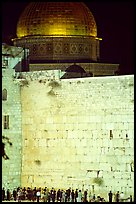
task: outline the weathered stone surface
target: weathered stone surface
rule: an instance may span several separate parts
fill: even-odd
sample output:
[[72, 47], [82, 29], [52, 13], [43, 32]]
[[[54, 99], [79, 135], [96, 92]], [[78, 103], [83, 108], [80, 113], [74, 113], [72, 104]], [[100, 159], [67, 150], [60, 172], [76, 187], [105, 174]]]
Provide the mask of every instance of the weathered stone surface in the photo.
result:
[[[3, 185], [6, 186], [7, 178], [10, 182], [10, 172], [17, 172], [22, 178], [15, 183], [24, 186], [46, 186], [60, 188], [66, 188], [70, 186], [77, 187], [83, 184], [92, 186], [93, 178], [99, 177], [103, 179], [103, 186], [101, 186], [101, 191], [109, 186], [108, 191], [111, 186], [116, 191], [126, 187], [126, 194], [131, 192], [133, 195], [133, 188], [131, 188], [133, 181], [133, 175], [134, 147], [133, 143], [134, 133], [133, 97], [133, 76], [123, 76], [84, 78], [58, 80], [56, 71], [53, 77], [60, 86], [49, 85], [50, 81], [46, 81], [46, 75], [43, 70], [44, 76], [41, 80], [45, 79], [46, 83], [39, 82], [40, 75], [35, 73], [23, 73], [29, 82], [29, 86], [21, 86], [21, 91], [19, 85], [14, 83], [12, 79], [6, 84], [8, 74], [3, 81], [3, 87], [10, 87], [9, 96], [10, 103], [4, 104], [3, 109], [3, 114], [9, 113], [14, 115], [11, 120], [13, 129], [9, 129], [11, 137], [15, 146], [13, 150], [17, 152], [16, 160], [19, 163], [15, 163], [15, 160], [10, 161], [3, 161], [3, 168], [5, 172], [3, 179]], [[11, 167], [8, 171], [5, 171], [8, 162]], [[15, 174], [11, 174], [16, 180], [20, 178]], [[16, 96], [11, 98], [17, 98], [16, 102], [11, 100], [10, 96]], [[94, 183], [95, 189], [99, 190], [98, 186]], [[8, 149], [9, 154], [12, 151]], [[129, 180], [131, 177], [131, 183]]]

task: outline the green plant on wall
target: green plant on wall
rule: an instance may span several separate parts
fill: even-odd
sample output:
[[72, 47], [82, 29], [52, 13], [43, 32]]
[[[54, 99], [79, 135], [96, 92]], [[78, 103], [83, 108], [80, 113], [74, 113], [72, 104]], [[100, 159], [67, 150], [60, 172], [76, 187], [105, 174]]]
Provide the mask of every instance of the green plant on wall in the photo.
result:
[[50, 81], [48, 85], [52, 87], [52, 88], [56, 88], [60, 87], [60, 84], [56, 81]]
[[42, 80], [41, 78], [39, 81], [39, 83], [43, 83], [46, 84], [46, 79]]
[[131, 87], [135, 85], [132, 83], [129, 84], [130, 88]]
[[55, 93], [52, 88], [48, 93], [48, 95], [53, 96], [55, 96]]
[[5, 145], [10, 144], [8, 145], [12, 146], [12, 143], [8, 137], [4, 136], [2, 136], [2, 156], [5, 160], [9, 159], [8, 155], [6, 153], [5, 149]]
[[103, 179], [98, 177], [96, 178], [94, 178], [93, 182], [99, 185], [100, 187], [103, 183]]
[[41, 165], [41, 161], [39, 160], [35, 160], [35, 162], [37, 165]]
[[51, 89], [48, 93], [48, 95], [53, 96], [55, 96], [56, 95], [54, 91], [55, 88], [59, 88], [61, 86], [57, 81], [53, 80], [54, 81], [50, 81], [48, 84], [49, 87], [50, 85]]
[[21, 80], [20, 83], [21, 86], [28, 86], [29, 84], [30, 83], [26, 80]]

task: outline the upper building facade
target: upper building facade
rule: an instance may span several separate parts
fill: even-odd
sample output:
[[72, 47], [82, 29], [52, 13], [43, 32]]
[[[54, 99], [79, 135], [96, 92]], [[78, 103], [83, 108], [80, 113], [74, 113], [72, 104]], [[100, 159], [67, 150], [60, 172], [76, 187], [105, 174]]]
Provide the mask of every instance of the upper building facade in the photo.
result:
[[30, 60], [35, 61], [39, 60], [42, 61], [72, 61], [78, 60], [97, 61], [99, 58], [99, 39], [97, 36], [97, 28], [95, 20], [92, 13], [89, 9], [84, 3], [78, 2], [32, 2], [27, 6], [20, 17], [18, 21], [17, 28], [17, 38], [13, 40], [15, 45], [23, 47], [28, 47], [30, 50]]
[[[84, 76], [90, 76], [113, 75], [118, 70], [119, 64], [112, 64], [100, 63], [100, 42], [101, 38], [98, 38], [97, 33], [97, 27], [96, 22], [92, 13], [89, 9], [84, 3], [80, 2], [32, 2], [25, 8], [18, 21], [16, 34], [17, 38], [12, 39], [15, 46], [20, 46], [24, 48], [29, 48], [30, 71], [34, 71], [52, 69], [59, 69], [67, 72], [67, 69], [75, 63], [82, 68], [79, 71], [84, 68]], [[77, 73], [77, 66], [75, 70], [74, 68], [71, 72], [75, 72], [74, 77]], [[69, 77], [73, 77], [73, 74], [68, 74]]]

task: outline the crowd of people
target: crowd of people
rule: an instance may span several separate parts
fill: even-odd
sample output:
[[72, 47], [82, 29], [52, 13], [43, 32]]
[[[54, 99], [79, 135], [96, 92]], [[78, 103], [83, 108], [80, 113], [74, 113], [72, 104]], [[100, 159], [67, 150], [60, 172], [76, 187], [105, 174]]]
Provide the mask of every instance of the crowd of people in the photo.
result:
[[3, 202], [5, 200], [9, 201], [12, 200], [18, 202], [20, 202], [26, 200], [29, 202], [122, 202], [126, 201], [128, 202], [132, 202], [132, 196], [129, 197], [125, 199], [122, 191], [120, 194], [118, 190], [115, 194], [110, 191], [109, 192], [107, 196], [108, 196], [108, 200], [106, 200], [102, 197], [99, 195], [92, 194], [91, 191], [86, 190], [82, 191], [78, 189], [74, 190], [70, 188], [66, 190], [61, 189], [55, 190], [53, 187], [50, 189], [46, 187], [44, 188], [33, 188], [33, 189], [29, 187], [27, 188], [23, 188], [17, 187], [19, 188], [14, 188], [13, 192], [8, 189], [7, 188], [7, 192], [3, 187], [2, 192], [2, 198]]

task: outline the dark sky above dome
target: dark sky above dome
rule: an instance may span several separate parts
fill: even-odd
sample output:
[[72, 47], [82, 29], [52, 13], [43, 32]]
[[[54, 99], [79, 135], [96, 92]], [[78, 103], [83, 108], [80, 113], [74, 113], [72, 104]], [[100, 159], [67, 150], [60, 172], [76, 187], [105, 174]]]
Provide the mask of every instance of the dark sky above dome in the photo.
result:
[[[134, 52], [133, 48], [134, 40], [134, 2], [132, 1], [104, 1], [84, 1], [91, 11], [96, 21], [97, 27], [97, 31], [98, 37], [102, 38], [100, 46], [100, 54], [101, 62], [118, 63], [120, 64], [121, 74], [134, 74]], [[28, 3], [28, 2], [19, 1], [17, 2], [10, 2], [3, 1], [2, 4], [2, 42], [13, 45], [9, 39], [16, 37], [16, 25], [20, 15]]]

